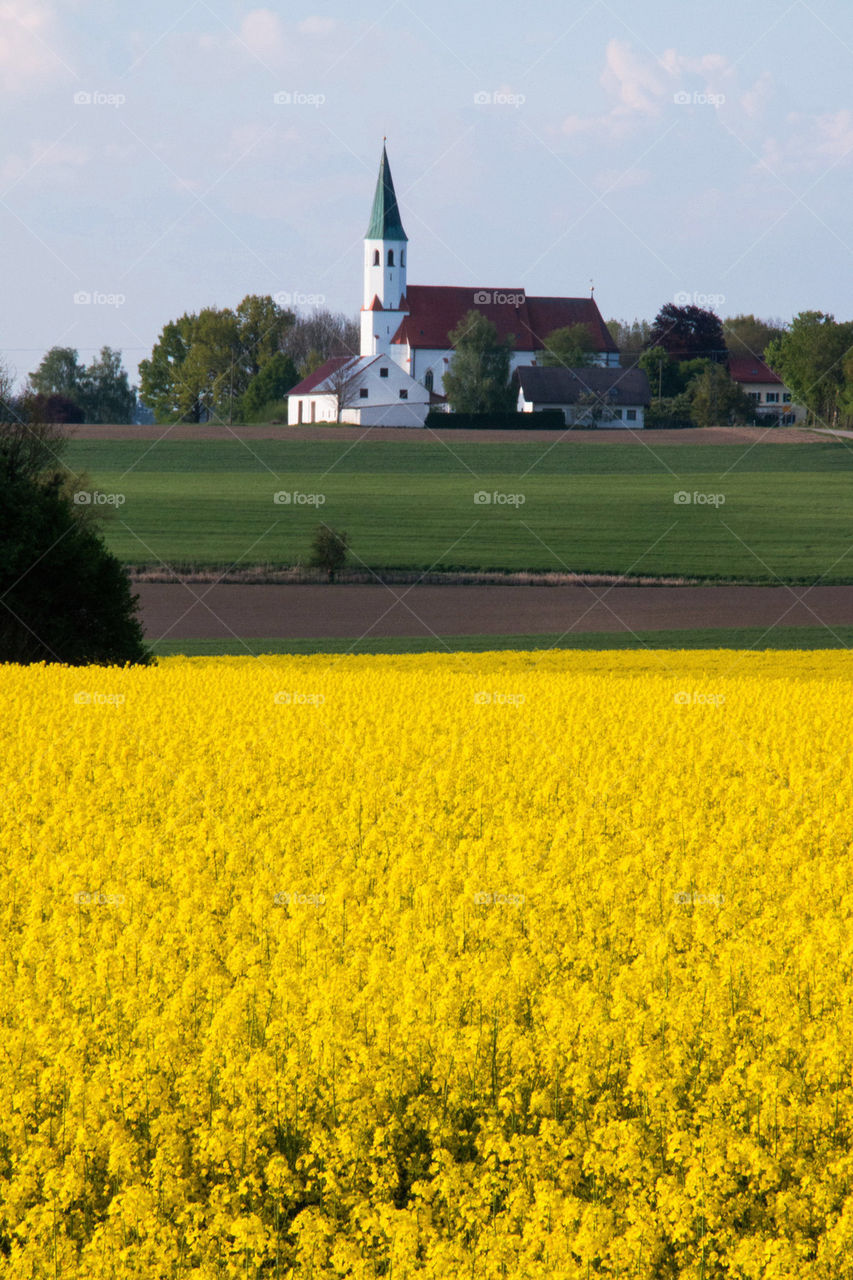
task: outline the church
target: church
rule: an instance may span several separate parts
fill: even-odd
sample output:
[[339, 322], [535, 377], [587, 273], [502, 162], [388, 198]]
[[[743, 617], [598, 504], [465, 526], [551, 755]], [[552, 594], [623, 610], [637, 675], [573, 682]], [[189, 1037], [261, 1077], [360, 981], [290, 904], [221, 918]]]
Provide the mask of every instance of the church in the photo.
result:
[[409, 241], [402, 222], [385, 144], [364, 245], [360, 357], [335, 357], [297, 385], [289, 395], [289, 424], [339, 420], [365, 425], [423, 425], [429, 407], [443, 407], [444, 375], [454, 354], [449, 335], [472, 309], [480, 312], [495, 325], [500, 339], [512, 338], [511, 370], [535, 365], [548, 337], [554, 330], [584, 323], [594, 337], [593, 363], [610, 368], [619, 367], [619, 352], [593, 298], [530, 297], [521, 288], [409, 285], [407, 278]]

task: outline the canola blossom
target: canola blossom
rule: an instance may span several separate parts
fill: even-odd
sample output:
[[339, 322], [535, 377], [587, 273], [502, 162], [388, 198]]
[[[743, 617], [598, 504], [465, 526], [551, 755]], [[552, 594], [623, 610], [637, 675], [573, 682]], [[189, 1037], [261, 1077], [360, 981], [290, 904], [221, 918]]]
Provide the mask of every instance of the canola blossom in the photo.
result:
[[254, 1277], [588, 1280], [592, 1277], [794, 1280], [853, 1276], [853, 686], [847, 653], [550, 653], [338, 658], [168, 659], [151, 668], [2, 667], [0, 739], [0, 1273], [11, 1278]]

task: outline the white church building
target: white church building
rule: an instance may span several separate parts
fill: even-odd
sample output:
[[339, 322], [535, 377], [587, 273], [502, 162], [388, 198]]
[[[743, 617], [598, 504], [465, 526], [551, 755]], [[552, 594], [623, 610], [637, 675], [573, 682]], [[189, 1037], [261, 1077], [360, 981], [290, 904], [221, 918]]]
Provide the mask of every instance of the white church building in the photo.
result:
[[607, 367], [619, 367], [619, 352], [593, 298], [531, 297], [522, 289], [408, 285], [408, 238], [402, 224], [385, 145], [364, 246], [360, 357], [335, 357], [290, 391], [288, 424], [342, 420], [363, 425], [423, 426], [429, 407], [444, 407], [444, 375], [454, 354], [449, 335], [472, 309], [480, 312], [495, 325], [500, 340], [512, 337], [511, 373], [523, 366], [535, 366], [547, 339], [555, 330], [584, 323], [594, 339], [593, 363]]

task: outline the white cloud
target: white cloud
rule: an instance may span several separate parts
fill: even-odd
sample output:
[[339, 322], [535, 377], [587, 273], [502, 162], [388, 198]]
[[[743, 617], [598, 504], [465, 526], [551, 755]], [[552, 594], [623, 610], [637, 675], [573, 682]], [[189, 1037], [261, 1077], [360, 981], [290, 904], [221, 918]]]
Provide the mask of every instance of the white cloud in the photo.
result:
[[0, 5], [0, 78], [5, 89], [15, 91], [26, 89], [52, 75], [67, 75], [68, 71], [58, 50], [50, 46], [56, 42], [56, 16], [50, 8], [39, 0], [4, 0]]
[[263, 62], [279, 60], [288, 52], [284, 25], [278, 15], [269, 9], [256, 9], [246, 15], [239, 29], [240, 41], [253, 55]]
[[761, 159], [771, 171], [788, 170], [814, 171], [827, 169], [853, 159], [853, 110], [843, 109], [837, 112], [810, 116], [792, 112], [785, 119], [790, 128], [784, 137], [775, 136], [766, 140]]
[[753, 85], [742, 94], [740, 101], [741, 108], [749, 119], [759, 118], [763, 115], [775, 88], [773, 78], [770, 72], [765, 71]]
[[601, 114], [588, 116], [572, 115], [563, 122], [562, 131], [570, 137], [588, 136], [612, 140], [621, 140], [636, 132], [644, 123], [657, 118], [673, 103], [674, 94], [690, 83], [698, 83], [704, 93], [719, 92], [724, 83], [731, 79], [733, 68], [724, 56], [710, 53], [695, 57], [681, 54], [675, 49], [666, 50], [659, 58], [637, 50], [629, 43], [613, 39], [608, 43], [605, 54], [605, 66], [600, 78], [601, 85], [614, 101], [609, 110]]
[[653, 60], [636, 53], [628, 43], [611, 40], [606, 51], [606, 65], [601, 77], [601, 83], [608, 92], [619, 97], [621, 110], [649, 115], [657, 114], [661, 97], [665, 91], [665, 77], [661, 75], [659, 67]]

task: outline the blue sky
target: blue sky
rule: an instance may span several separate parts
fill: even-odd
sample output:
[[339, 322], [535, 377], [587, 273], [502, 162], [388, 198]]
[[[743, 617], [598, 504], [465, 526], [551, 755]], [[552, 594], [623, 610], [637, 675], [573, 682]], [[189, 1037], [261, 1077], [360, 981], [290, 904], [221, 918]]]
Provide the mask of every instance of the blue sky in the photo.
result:
[[384, 134], [409, 239], [411, 282], [522, 289], [535, 294], [585, 295], [592, 279], [605, 317], [649, 316], [673, 298], [713, 304], [723, 316], [745, 311], [787, 318], [809, 307], [851, 318], [853, 122], [853, 9], [848, 0], [721, 0], [706, 6], [691, 0], [542, 0], [534, 6], [492, 2], [258, 4], [200, 0], [127, 6], [99, 0], [0, 0], [2, 307], [0, 351], [22, 378], [51, 344], [76, 346], [86, 360], [104, 343], [121, 348], [132, 374], [169, 318], [206, 305], [235, 305], [249, 292], [280, 294], [355, 314], [360, 304], [361, 252]]

